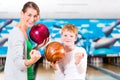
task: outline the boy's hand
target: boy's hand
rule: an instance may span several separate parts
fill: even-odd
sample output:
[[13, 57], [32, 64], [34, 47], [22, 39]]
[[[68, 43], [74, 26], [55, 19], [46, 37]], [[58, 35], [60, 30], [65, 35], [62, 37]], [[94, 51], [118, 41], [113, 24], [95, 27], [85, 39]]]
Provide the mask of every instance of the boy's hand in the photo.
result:
[[52, 62], [50, 64], [54, 70], [57, 70], [57, 64]]
[[84, 56], [84, 53], [76, 53], [75, 56], [75, 63], [76, 65], [80, 63], [80, 62]]

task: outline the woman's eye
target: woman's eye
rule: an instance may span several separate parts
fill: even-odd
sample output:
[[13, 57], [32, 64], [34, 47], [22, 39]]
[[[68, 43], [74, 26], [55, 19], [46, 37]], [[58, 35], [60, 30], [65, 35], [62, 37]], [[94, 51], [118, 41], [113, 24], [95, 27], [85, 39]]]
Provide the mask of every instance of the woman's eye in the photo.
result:
[[30, 17], [31, 17], [31, 14], [27, 15]]
[[34, 18], [37, 18], [39, 16], [35, 15]]

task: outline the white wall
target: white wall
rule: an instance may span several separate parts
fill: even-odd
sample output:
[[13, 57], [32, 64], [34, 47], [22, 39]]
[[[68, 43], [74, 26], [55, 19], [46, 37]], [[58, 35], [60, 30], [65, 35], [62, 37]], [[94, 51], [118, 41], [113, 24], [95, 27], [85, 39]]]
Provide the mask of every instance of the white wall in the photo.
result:
[[[120, 0], [31, 0], [32, 1], [36, 2], [39, 6], [41, 11], [41, 18], [113, 18], [117, 19], [115, 18], [120, 18]], [[19, 14], [21, 9], [22, 9], [23, 4], [28, 1], [30, 0], [28, 0], [1, 0], [0, 3], [0, 18], [19, 18], [20, 14]]]

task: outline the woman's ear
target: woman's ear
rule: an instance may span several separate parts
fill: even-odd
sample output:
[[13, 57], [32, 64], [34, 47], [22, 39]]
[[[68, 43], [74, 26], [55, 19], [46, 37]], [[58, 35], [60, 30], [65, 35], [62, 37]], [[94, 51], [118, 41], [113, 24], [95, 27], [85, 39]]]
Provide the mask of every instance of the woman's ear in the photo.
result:
[[40, 18], [40, 15], [38, 15], [37, 19], [39, 22]]
[[20, 13], [21, 15], [22, 20], [23, 18], [23, 14], [24, 14], [22, 10]]

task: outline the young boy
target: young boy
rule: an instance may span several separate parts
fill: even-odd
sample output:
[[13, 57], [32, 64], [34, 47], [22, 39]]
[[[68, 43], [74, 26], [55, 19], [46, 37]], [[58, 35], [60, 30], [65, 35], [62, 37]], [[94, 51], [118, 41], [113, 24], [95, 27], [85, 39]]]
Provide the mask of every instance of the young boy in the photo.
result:
[[85, 80], [86, 75], [87, 63], [87, 55], [85, 49], [81, 47], [77, 47], [75, 44], [75, 42], [77, 39], [78, 34], [78, 30], [77, 27], [73, 26], [75, 25], [69, 24], [65, 24], [67, 25], [63, 26], [61, 33], [61, 38], [62, 42], [65, 47], [66, 53], [65, 52], [65, 57], [61, 60], [60, 61], [55, 63], [56, 64], [52, 63], [51, 65], [55, 71], [55, 80]]

